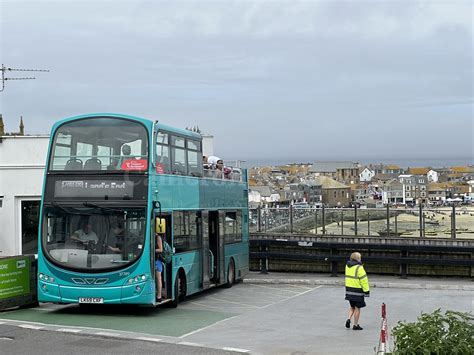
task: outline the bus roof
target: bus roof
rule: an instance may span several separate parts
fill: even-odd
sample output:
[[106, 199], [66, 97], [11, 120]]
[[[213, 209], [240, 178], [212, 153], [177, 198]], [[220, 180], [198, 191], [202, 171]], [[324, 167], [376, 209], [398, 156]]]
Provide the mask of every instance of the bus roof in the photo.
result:
[[[68, 121], [85, 118], [96, 117], [110, 117], [123, 118], [141, 122], [146, 126], [150, 128], [154, 121], [150, 119], [140, 117], [126, 114], [113, 113], [107, 112], [98, 112], [96, 113], [91, 113], [74, 116], [63, 119], [55, 123], [52, 128], [53, 132], [58, 127], [64, 123]], [[158, 129], [165, 130], [169, 132], [179, 133], [178, 134], [198, 139], [202, 138], [200, 134], [187, 130], [174, 127], [168, 125], [162, 124], [156, 121], [158, 125]]]

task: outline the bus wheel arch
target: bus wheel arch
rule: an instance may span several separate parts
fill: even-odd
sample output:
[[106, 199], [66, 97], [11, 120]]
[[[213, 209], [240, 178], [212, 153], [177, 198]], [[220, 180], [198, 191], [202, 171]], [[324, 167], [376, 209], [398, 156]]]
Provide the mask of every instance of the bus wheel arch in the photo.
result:
[[226, 282], [225, 286], [228, 288], [231, 288], [235, 282], [236, 277], [235, 276], [235, 263], [234, 258], [231, 258], [228, 265], [227, 275]]
[[184, 301], [187, 292], [186, 283], [186, 279], [185, 272], [183, 268], [181, 268], [177, 271], [176, 275], [175, 280], [173, 287], [174, 287], [174, 298], [171, 303], [171, 307], [175, 308], [176, 307], [178, 306], [178, 303]]

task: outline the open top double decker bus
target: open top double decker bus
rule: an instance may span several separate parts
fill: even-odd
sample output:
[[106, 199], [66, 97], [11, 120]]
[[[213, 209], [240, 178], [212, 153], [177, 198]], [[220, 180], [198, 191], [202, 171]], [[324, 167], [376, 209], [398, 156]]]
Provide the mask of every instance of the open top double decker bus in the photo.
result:
[[237, 280], [242, 278], [249, 270], [248, 221], [248, 196], [247, 173], [242, 169], [236, 169], [224, 177], [219, 171], [205, 171], [202, 164], [202, 137], [194, 132], [174, 128], [144, 119], [125, 115], [103, 113], [78, 116], [62, 120], [53, 126], [45, 174], [39, 232], [38, 269], [38, 300], [42, 302], [65, 303], [88, 303], [156, 305], [155, 254], [155, 232], [162, 232], [173, 250], [172, 261], [165, 265], [162, 275], [165, 300], [175, 306], [188, 295], [219, 285], [231, 286]]

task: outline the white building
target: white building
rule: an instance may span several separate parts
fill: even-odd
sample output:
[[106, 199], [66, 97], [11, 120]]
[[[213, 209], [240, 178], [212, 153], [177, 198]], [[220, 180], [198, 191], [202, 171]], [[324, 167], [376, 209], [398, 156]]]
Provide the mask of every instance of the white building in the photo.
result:
[[49, 136], [0, 135], [0, 257], [5, 256], [36, 253], [37, 247], [37, 230], [39, 209], [42, 191], [42, 186]]
[[468, 198], [468, 200], [474, 201], [474, 180], [471, 180], [467, 182], [469, 186], [469, 193], [467, 194]]
[[359, 178], [361, 182], [370, 182], [375, 175], [376, 174], [375, 171], [372, 170], [366, 167], [359, 175]]
[[439, 173], [433, 170], [430, 170], [427, 174], [428, 182], [435, 182], [435, 183], [439, 181]]

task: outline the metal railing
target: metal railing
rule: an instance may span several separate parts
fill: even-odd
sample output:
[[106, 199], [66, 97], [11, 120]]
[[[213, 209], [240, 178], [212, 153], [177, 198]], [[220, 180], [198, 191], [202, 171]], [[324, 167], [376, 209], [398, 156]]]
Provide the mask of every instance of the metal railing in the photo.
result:
[[374, 208], [304, 208], [296, 207], [264, 208], [250, 209], [249, 224], [251, 233], [301, 233], [319, 235], [390, 237], [402, 237], [406, 236], [460, 239], [474, 239], [474, 206], [460, 206], [426, 208], [422, 206], [415, 208], [396, 207]]

